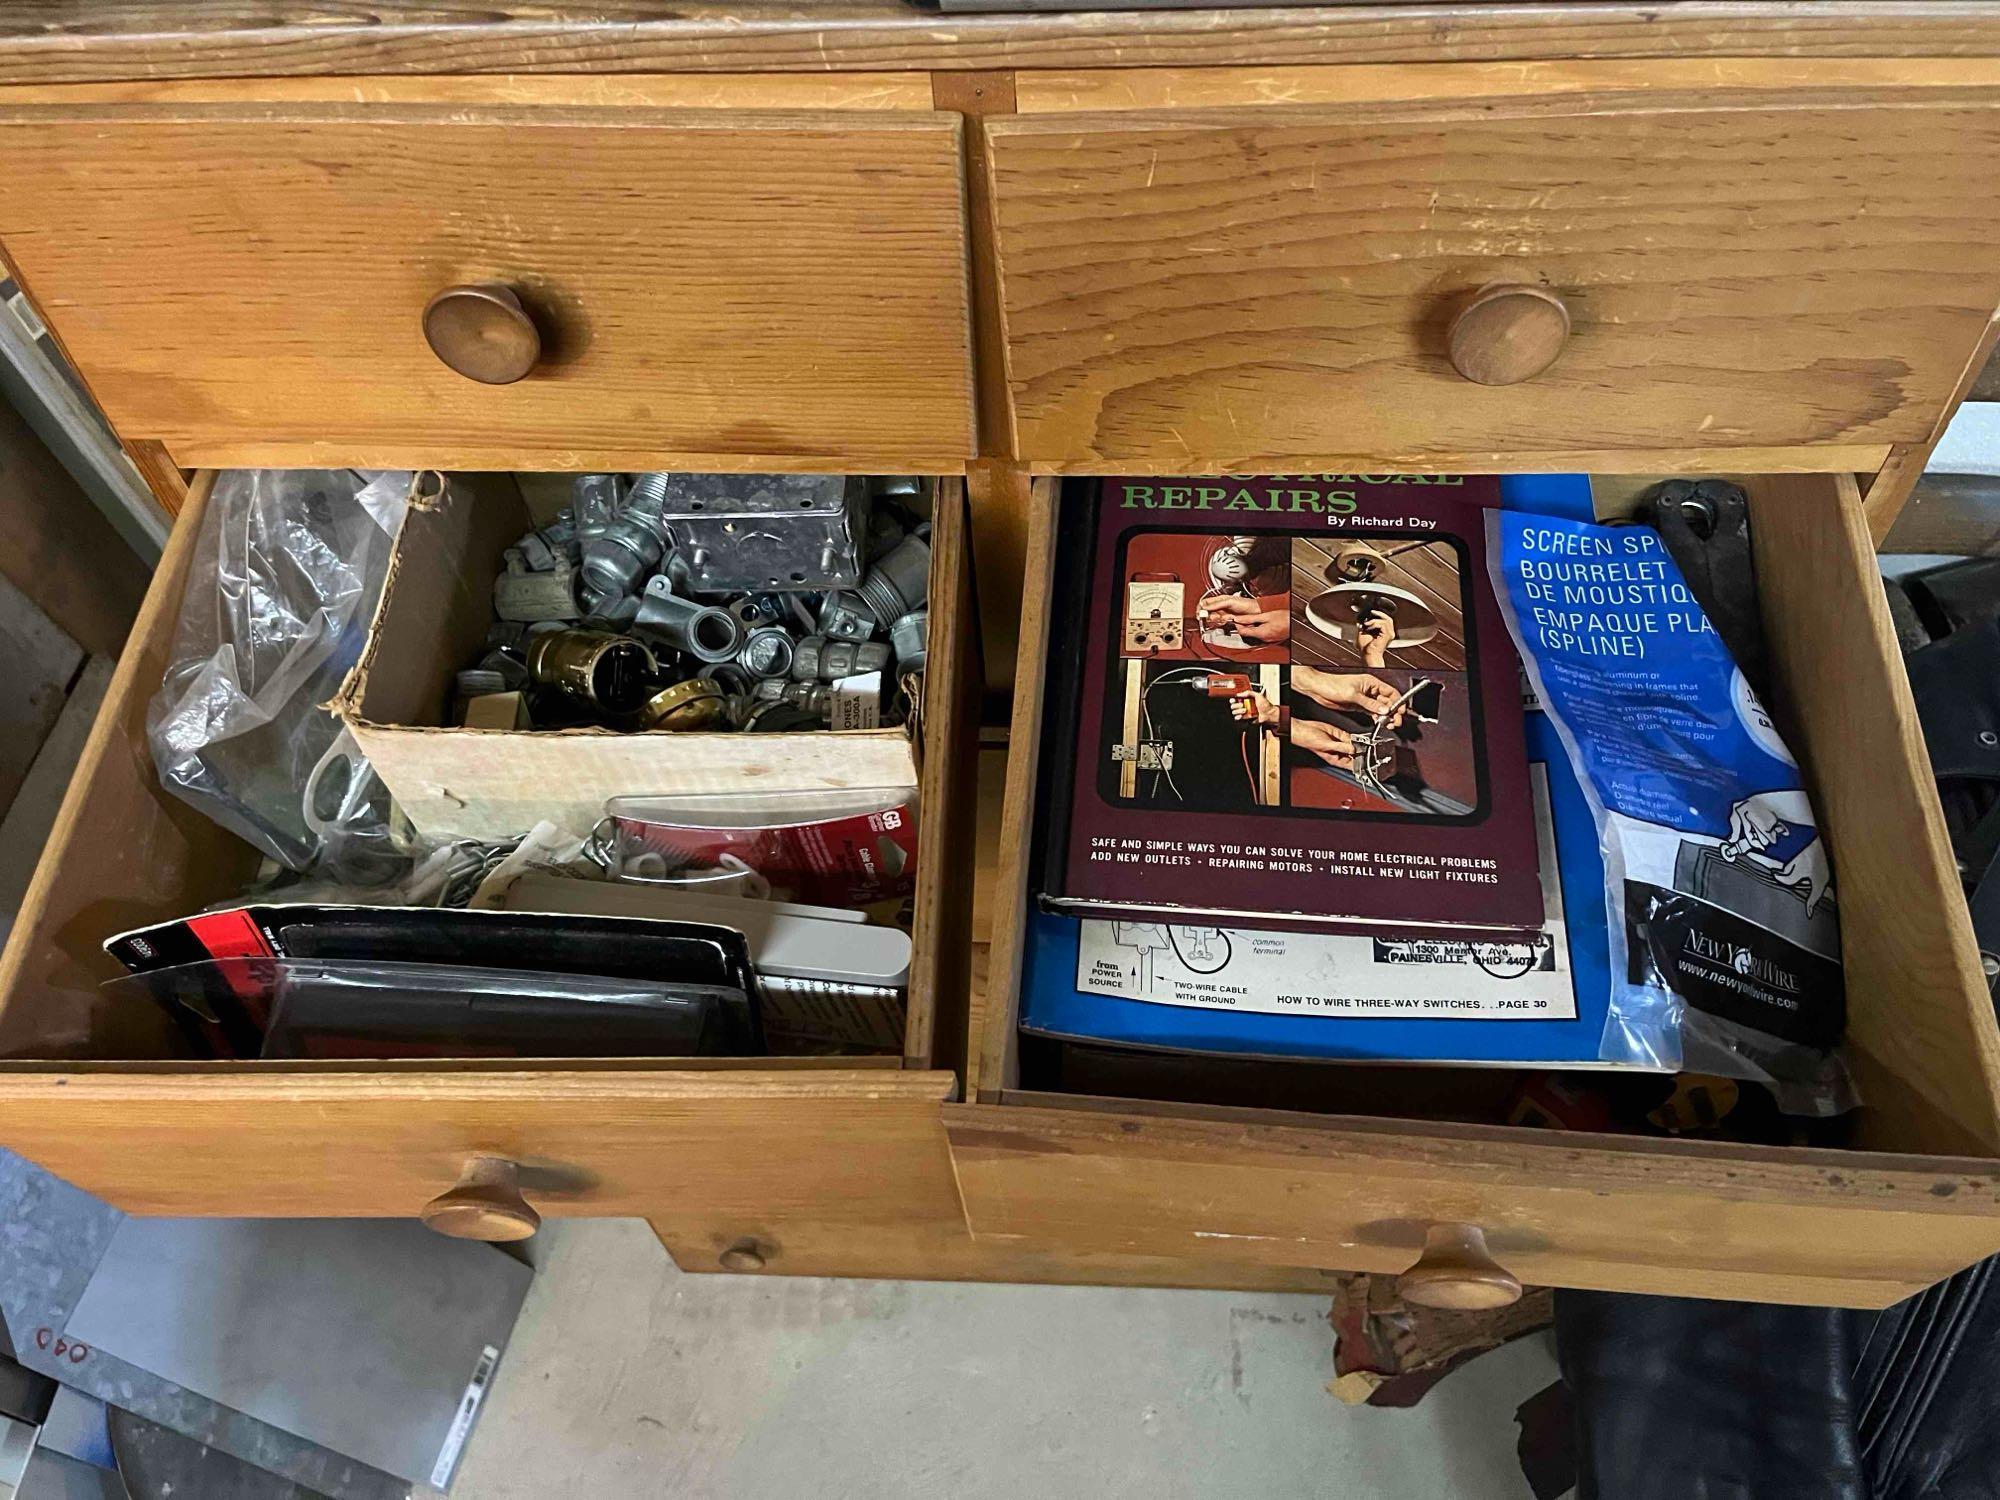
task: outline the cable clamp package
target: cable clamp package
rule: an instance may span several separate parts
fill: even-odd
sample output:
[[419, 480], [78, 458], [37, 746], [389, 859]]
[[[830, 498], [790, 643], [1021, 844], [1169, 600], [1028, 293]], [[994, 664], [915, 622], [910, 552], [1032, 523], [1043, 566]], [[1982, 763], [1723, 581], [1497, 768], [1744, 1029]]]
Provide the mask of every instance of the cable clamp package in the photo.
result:
[[1605, 864], [1612, 988], [1602, 1050], [1603, 1060], [1753, 1079], [1770, 1085], [1782, 1109], [1811, 1116], [1838, 1113], [1857, 1102], [1838, 1048], [1846, 1017], [1838, 916], [1825, 842], [1793, 755], [1655, 530], [1496, 510], [1489, 513], [1489, 564], [1496, 593], [1536, 694], [1563, 742], [1598, 829]]
[[704, 793], [612, 798], [593, 842], [615, 879], [707, 883], [717, 890], [763, 899], [797, 900], [817, 905], [858, 907], [907, 896], [914, 890], [918, 841], [914, 787], [866, 787], [849, 789], [759, 793]]

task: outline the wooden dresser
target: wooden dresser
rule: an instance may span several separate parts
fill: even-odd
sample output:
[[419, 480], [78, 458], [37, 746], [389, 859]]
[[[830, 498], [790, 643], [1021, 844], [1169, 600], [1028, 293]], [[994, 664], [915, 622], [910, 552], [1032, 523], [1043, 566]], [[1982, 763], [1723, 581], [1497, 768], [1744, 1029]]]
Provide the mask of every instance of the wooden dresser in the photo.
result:
[[[413, 1215], [449, 1190], [515, 1225], [525, 1213], [645, 1216], [688, 1269], [1312, 1288], [1332, 1269], [1453, 1274], [1469, 1242], [1527, 1282], [1861, 1305], [1886, 1303], [2000, 1248], [2000, 1044], [1870, 553], [1992, 345], [2000, 266], [2000, 3], [1441, 4], [946, 18], [891, 0], [543, 6], [0, 4], [0, 250], [178, 524], [0, 971], [0, 1141], [140, 1213]], [[1767, 628], [1840, 873], [1854, 1050], [1867, 1105], [1853, 1149], [1829, 1152], [1570, 1134], [1422, 1119], [1375, 1069], [1279, 1110], [1024, 1089], [1013, 1033], [1056, 475], [1297, 471], [1585, 471], [1612, 477], [1726, 472], [1752, 492]], [[100, 994], [107, 933], [225, 896], [250, 868], [248, 850], [158, 790], [143, 737], [213, 470], [253, 464], [526, 471], [671, 468], [926, 473], [944, 478], [923, 769], [926, 822], [910, 1027], [902, 1058], [638, 1063], [193, 1064], [169, 1062], [157, 1022]], [[467, 380], [426, 345], [423, 310], [449, 288], [504, 286], [540, 331], [539, 360], [516, 384]]]

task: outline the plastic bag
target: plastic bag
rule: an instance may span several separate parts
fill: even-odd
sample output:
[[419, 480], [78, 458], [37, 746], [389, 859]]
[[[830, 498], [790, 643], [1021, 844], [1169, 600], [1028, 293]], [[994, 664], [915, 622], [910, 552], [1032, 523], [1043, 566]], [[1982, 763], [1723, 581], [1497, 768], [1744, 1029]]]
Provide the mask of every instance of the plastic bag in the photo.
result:
[[1811, 1115], [1836, 1114], [1857, 1102], [1838, 1045], [1846, 1019], [1838, 920], [1825, 846], [1793, 756], [1654, 530], [1499, 511], [1489, 513], [1489, 563], [1495, 591], [1537, 697], [1563, 742], [1598, 828], [1605, 868], [1611, 986], [1603, 1059], [1751, 1079], [1768, 1084], [1784, 1110]]
[[410, 473], [342, 471], [233, 471], [219, 477], [202, 523], [167, 671], [147, 714], [148, 741], [163, 786], [293, 871], [312, 865], [326, 843], [325, 826], [315, 827], [302, 798], [341, 729], [324, 707], [360, 654], [412, 484]]

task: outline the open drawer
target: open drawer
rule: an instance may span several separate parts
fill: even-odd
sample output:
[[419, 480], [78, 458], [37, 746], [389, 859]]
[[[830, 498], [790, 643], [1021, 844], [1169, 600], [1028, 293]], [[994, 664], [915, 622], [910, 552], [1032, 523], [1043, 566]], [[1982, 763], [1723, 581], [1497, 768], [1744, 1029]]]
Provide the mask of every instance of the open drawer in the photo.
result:
[[107, 935], [232, 896], [256, 867], [254, 851], [160, 789], [144, 737], [146, 708], [161, 679], [213, 476], [202, 476], [173, 534], [0, 965], [0, 1142], [130, 1211], [196, 1215], [413, 1216], [481, 1158], [513, 1163], [525, 1201], [542, 1212], [648, 1217], [675, 1246], [705, 1253], [747, 1242], [762, 1265], [783, 1245], [804, 1252], [828, 1235], [865, 1270], [871, 1245], [913, 1233], [964, 1234], [937, 1109], [955, 1090], [964, 1028], [978, 673], [962, 481], [940, 480], [933, 521], [932, 629], [922, 725], [920, 850], [907, 1030], [900, 1056], [531, 1062], [175, 1063], [166, 1018], [145, 1003], [107, 1000], [97, 987], [117, 969], [98, 946]]
[[[1409, 1270], [1430, 1238], [1477, 1229], [1493, 1259], [1522, 1282], [1779, 1301], [1882, 1305], [2000, 1249], [2000, 1043], [1852, 479], [1846, 476], [1750, 477], [1758, 571], [1780, 696], [1825, 821], [1841, 889], [1851, 1051], [1865, 1102], [1847, 1150], [1741, 1146], [1462, 1123], [1408, 1119], [1457, 1086], [1490, 1093], [1490, 1075], [1328, 1063], [1272, 1110], [1273, 1092], [1213, 1105], [1051, 1092], [1023, 1076], [1016, 1029], [1021, 933], [1031, 902], [1023, 843], [1034, 809], [1046, 622], [1042, 598], [1032, 591], [1024, 617], [990, 981], [973, 1104], [946, 1106], [947, 1129], [972, 1231], [980, 1243], [1065, 1244], [1101, 1251], [1389, 1272]], [[1037, 486], [1029, 567], [1031, 591], [1046, 587], [1055, 495], [1046, 481]]]

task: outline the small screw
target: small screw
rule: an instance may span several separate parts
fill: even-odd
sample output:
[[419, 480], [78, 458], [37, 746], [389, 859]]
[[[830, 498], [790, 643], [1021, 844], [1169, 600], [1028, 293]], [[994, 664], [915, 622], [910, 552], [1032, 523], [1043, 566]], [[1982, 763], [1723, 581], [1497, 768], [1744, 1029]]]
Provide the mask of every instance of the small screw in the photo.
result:
[[1989, 982], [2000, 977], [2000, 958], [1992, 954], [1982, 953], [1981, 958], [1982, 969]]
[[1982, 745], [1989, 747], [2000, 745], [2000, 735], [1991, 730], [1981, 730], [1978, 735], [1979, 740]]

